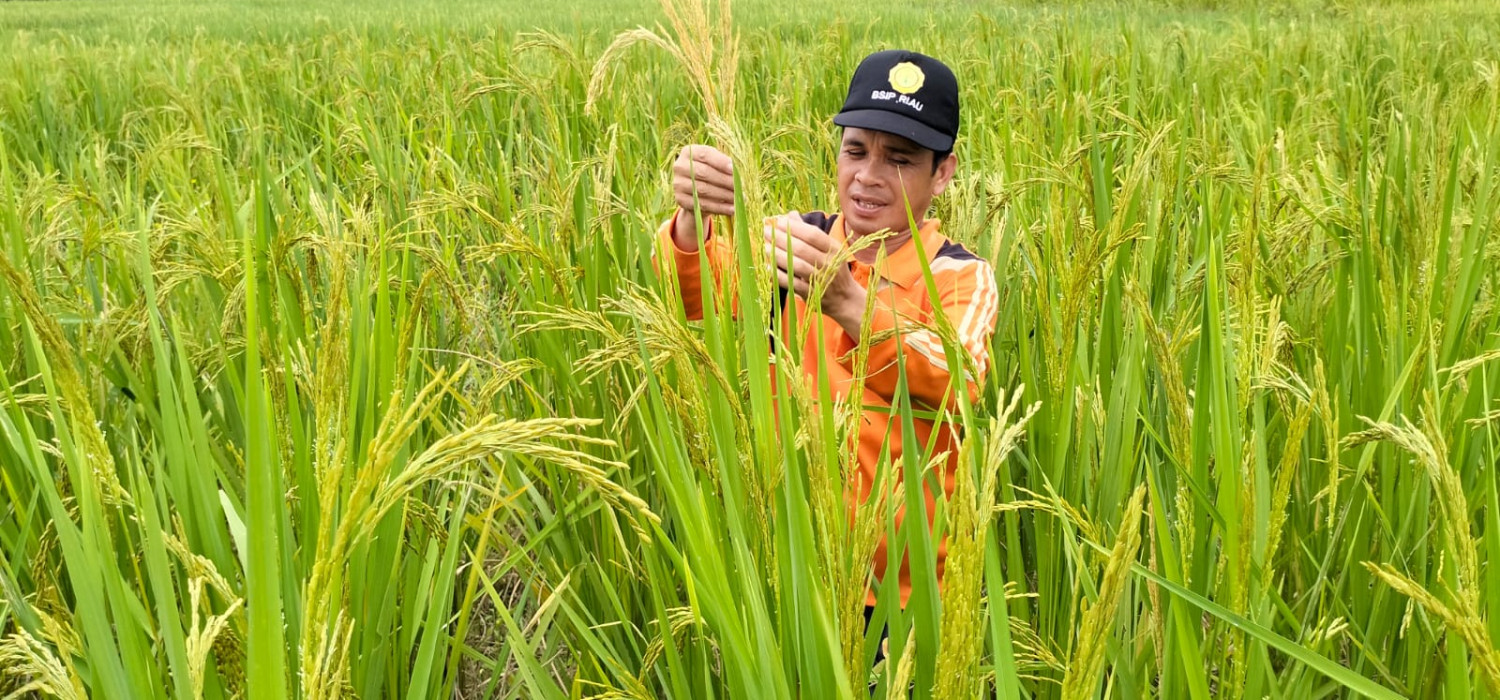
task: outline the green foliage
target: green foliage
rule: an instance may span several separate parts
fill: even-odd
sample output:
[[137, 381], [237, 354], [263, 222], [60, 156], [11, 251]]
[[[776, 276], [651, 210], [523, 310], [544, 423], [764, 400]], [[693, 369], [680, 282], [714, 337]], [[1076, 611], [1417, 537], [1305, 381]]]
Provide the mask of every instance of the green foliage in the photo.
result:
[[[0, 19], [0, 692], [60, 697], [963, 697], [993, 687], [998, 697], [1461, 697], [1500, 692], [1500, 491], [1500, 236], [1499, 12], [1488, 4], [1193, 3], [986, 6], [951, 0], [870, 16], [847, 4], [759, 0], [674, 18], [640, 3], [417, 3], [367, 10], [317, 3], [5, 3]], [[932, 513], [936, 531], [893, 520], [898, 505], [918, 509], [931, 455], [909, 449], [855, 514], [843, 505], [854, 411], [827, 401], [827, 377], [806, 378], [763, 326], [771, 291], [749, 241], [759, 215], [833, 207], [833, 114], [855, 63], [870, 50], [899, 45], [921, 49], [953, 64], [964, 88], [959, 177], [936, 204], [946, 231], [995, 263], [1001, 306], [984, 390], [946, 416], [966, 431], [958, 490]], [[741, 216], [723, 230], [741, 249], [739, 276], [691, 323], [653, 262], [653, 232], [670, 211], [666, 164], [689, 141], [713, 142], [736, 157]], [[893, 605], [893, 581], [875, 585], [892, 658], [871, 668], [880, 637], [862, 618], [874, 537], [917, 561], [911, 605]], [[946, 539], [950, 581], [938, 591], [931, 552]], [[895, 423], [908, 433], [919, 408], [898, 400]]]

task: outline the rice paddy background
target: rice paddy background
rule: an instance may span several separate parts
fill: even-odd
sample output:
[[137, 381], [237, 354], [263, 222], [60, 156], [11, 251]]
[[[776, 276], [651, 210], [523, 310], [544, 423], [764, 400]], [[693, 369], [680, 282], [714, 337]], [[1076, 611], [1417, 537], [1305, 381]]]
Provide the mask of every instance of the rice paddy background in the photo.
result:
[[[1500, 12], [1487, 3], [1196, 3], [991, 6], [952, 1], [881, 10], [824, 1], [711, 4], [504, 2], [352, 9], [324, 3], [0, 3], [0, 697], [603, 697], [1239, 698], [1466, 698], [1500, 694], [1500, 364], [1500, 206]], [[684, 142], [713, 142], [737, 157], [745, 218], [833, 206], [834, 113], [860, 57], [892, 45], [920, 49], [954, 65], [964, 92], [959, 177], [936, 205], [946, 230], [995, 263], [1001, 306], [985, 392], [953, 413], [968, 435], [957, 493], [936, 512], [938, 532], [892, 524], [894, 506], [919, 501], [922, 455], [889, 467], [902, 482], [851, 518], [843, 508], [844, 438], [858, 413], [815, 401], [819, 387], [787, 372], [766, 376], [765, 281], [745, 256], [738, 314], [688, 323], [652, 263], [653, 231], [670, 212], [667, 165]], [[905, 611], [883, 603], [893, 659], [871, 667], [878, 639], [865, 633], [862, 590], [877, 535], [912, 551], [915, 590]], [[945, 586], [936, 589], [928, 555], [938, 534], [950, 540]]]

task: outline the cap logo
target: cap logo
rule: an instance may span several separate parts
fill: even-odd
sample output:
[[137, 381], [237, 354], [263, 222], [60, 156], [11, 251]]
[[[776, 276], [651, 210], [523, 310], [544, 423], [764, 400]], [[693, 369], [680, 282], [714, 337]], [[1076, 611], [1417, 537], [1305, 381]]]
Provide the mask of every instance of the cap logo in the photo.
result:
[[919, 67], [911, 62], [901, 62], [891, 68], [888, 78], [891, 86], [895, 91], [908, 95], [914, 93], [922, 87], [925, 81], [925, 75]]

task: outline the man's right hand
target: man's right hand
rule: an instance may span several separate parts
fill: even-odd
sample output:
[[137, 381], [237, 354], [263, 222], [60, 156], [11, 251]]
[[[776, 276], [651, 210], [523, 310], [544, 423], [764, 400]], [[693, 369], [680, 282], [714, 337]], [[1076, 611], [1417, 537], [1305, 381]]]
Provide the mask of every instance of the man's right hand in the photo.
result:
[[712, 146], [695, 144], [684, 147], [673, 165], [673, 196], [681, 211], [676, 218], [673, 233], [674, 242], [679, 249], [690, 253], [697, 250], [701, 240], [697, 228], [695, 207], [706, 217], [710, 215], [734, 216], [734, 193], [733, 164], [728, 156]]

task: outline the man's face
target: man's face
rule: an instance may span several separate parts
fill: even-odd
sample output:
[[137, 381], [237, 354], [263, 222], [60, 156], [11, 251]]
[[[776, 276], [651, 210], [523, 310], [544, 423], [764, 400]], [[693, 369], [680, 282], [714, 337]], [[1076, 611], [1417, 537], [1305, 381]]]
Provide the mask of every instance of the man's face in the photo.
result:
[[909, 202], [912, 220], [921, 222], [933, 198], [944, 190], [951, 179], [956, 165], [956, 158], [951, 154], [933, 170], [934, 153], [901, 136], [857, 127], [844, 128], [837, 161], [837, 173], [840, 211], [846, 218], [846, 226], [852, 236], [870, 234], [886, 228], [899, 233], [910, 229], [906, 206]]

